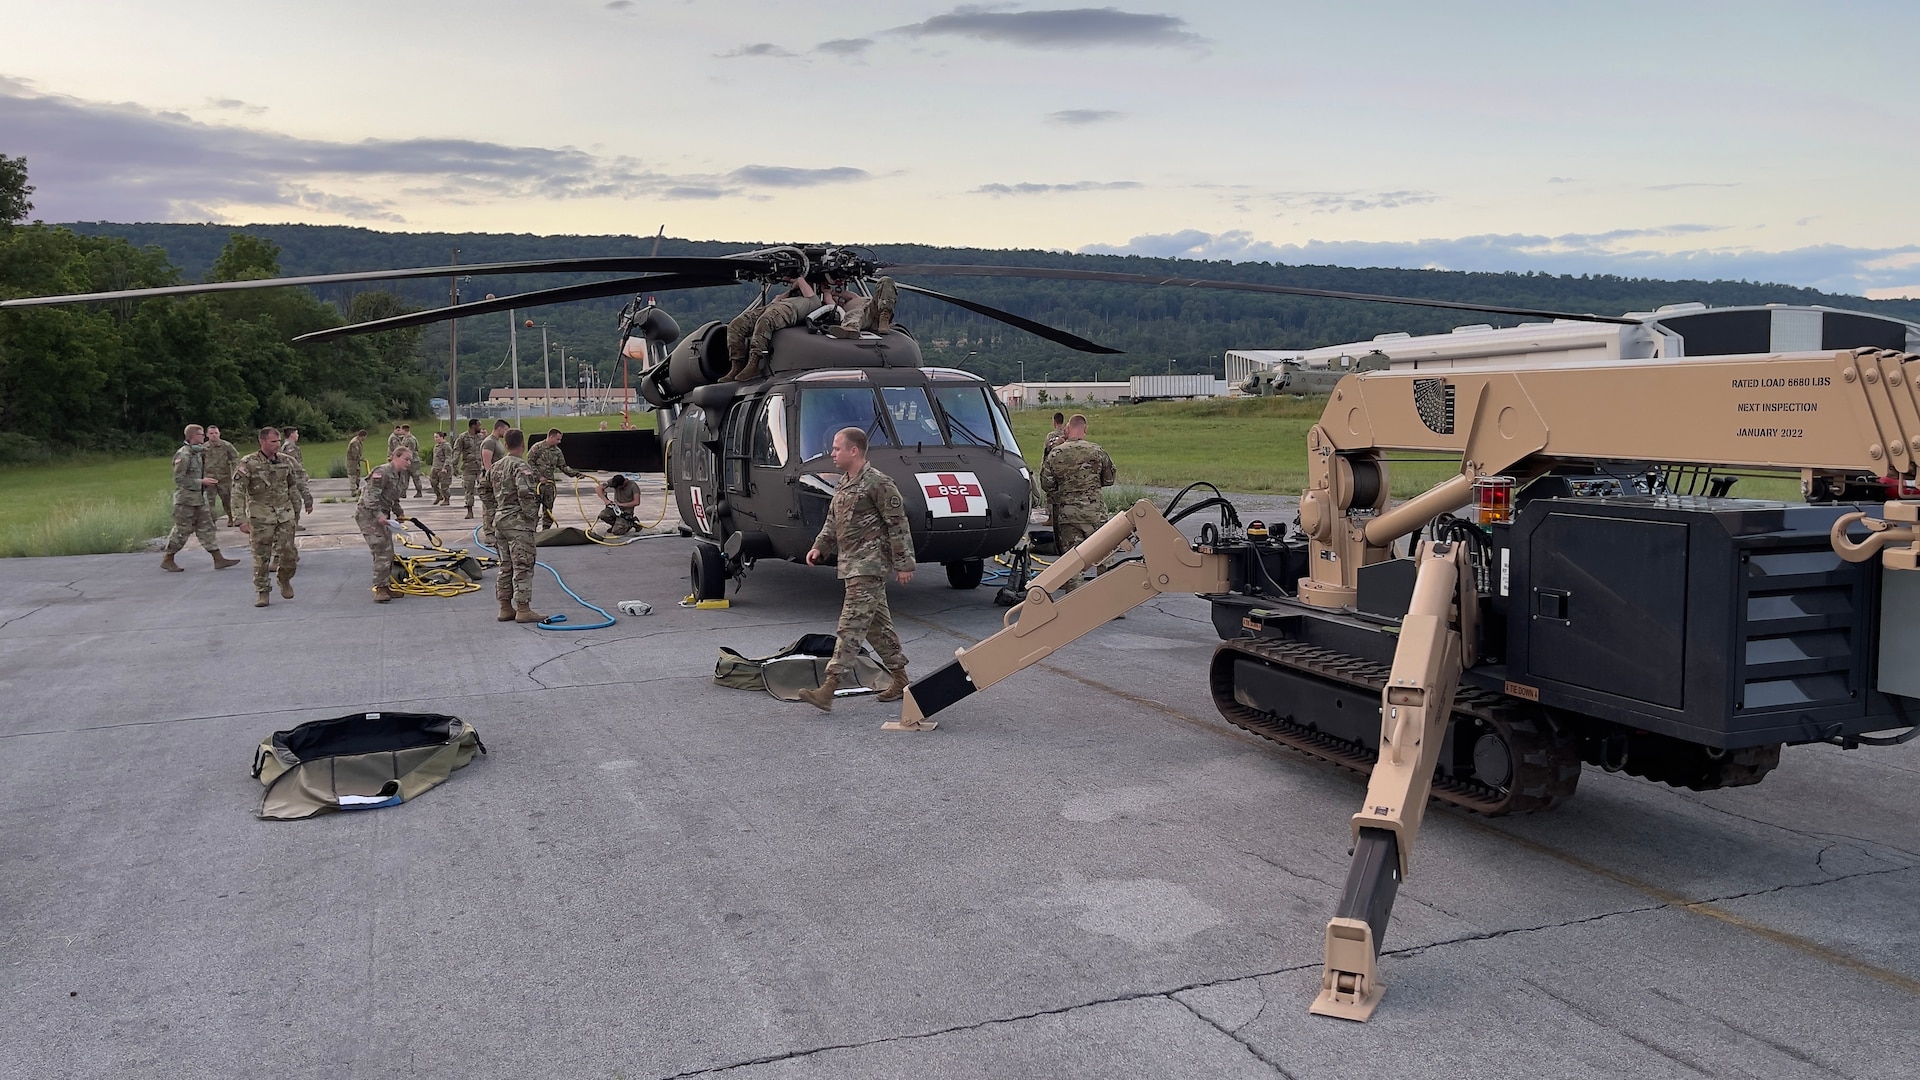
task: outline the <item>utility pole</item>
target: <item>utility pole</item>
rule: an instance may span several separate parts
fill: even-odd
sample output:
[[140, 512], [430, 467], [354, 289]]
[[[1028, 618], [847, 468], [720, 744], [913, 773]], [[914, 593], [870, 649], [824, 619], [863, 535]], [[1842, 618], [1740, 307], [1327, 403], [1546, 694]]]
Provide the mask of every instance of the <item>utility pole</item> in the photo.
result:
[[547, 340], [547, 324], [541, 324], [543, 356], [543, 365], [545, 372], [546, 394], [545, 402], [546, 408], [546, 415], [550, 418], [552, 414], [552, 375], [551, 360]]
[[510, 352], [510, 361], [512, 368], [512, 388], [515, 405], [515, 427], [521, 427], [521, 403], [518, 373], [517, 332], [518, 326], [513, 310], [509, 308]]
[[[449, 433], [453, 431], [458, 415], [458, 379], [457, 364], [458, 342], [458, 320], [452, 318], [449, 322], [450, 332], [450, 355], [448, 387], [449, 391]], [[459, 279], [457, 274], [450, 279], [450, 306], [457, 306], [459, 302]], [[458, 265], [459, 248], [453, 248], [450, 257], [450, 265]]]

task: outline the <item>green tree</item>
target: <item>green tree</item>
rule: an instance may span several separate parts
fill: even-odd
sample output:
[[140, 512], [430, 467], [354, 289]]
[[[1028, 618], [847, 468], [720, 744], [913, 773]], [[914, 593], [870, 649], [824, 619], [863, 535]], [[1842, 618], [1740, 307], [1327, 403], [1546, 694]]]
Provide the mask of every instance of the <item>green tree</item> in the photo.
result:
[[227, 244], [213, 263], [208, 275], [208, 281], [227, 282], [265, 279], [280, 276], [280, 247], [267, 239], [233, 231]]
[[15, 223], [25, 221], [34, 207], [27, 197], [36, 189], [28, 183], [27, 159], [23, 156], [14, 159], [0, 153], [0, 231], [9, 228]]

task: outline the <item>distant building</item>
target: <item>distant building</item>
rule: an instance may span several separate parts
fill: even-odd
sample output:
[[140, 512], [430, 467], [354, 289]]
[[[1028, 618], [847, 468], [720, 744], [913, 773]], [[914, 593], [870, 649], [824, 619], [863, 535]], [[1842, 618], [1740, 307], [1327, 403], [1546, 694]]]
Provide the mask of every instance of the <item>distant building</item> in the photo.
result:
[[542, 388], [523, 387], [519, 389], [517, 403], [513, 387], [498, 387], [490, 391], [487, 400], [488, 411], [512, 410], [518, 405], [522, 410], [545, 414], [550, 395], [553, 414], [567, 414], [577, 412], [600, 413], [644, 408], [637, 390], [633, 388], [595, 388], [584, 393], [578, 388], [549, 390]]
[[1009, 410], [1038, 407], [1058, 408], [1067, 411], [1066, 407], [1077, 403], [1114, 404], [1130, 397], [1129, 382], [1090, 382], [1015, 382], [998, 387], [995, 391], [1001, 401]]

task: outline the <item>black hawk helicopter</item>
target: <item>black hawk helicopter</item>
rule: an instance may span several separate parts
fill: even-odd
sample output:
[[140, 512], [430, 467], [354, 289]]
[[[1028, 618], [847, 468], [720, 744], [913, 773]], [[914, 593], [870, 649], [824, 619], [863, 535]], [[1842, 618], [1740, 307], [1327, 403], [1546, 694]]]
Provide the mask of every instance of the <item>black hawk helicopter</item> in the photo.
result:
[[[952, 587], [971, 590], [982, 582], [985, 560], [1014, 548], [1028, 533], [1031, 473], [988, 381], [964, 370], [926, 366], [908, 327], [894, 323], [855, 335], [831, 334], [824, 318], [774, 331], [766, 371], [752, 380], [729, 382], [727, 324], [713, 320], [683, 336], [675, 320], [649, 298], [663, 292], [740, 283], [758, 286], [761, 306], [774, 288], [804, 280], [819, 292], [837, 288], [868, 296], [881, 276], [962, 275], [1082, 280], [1350, 299], [1536, 317], [1628, 322], [1624, 319], [1277, 285], [1042, 267], [883, 263], [854, 247], [784, 246], [721, 257], [604, 257], [441, 266], [215, 283], [0, 301], [0, 308], [370, 281], [503, 274], [625, 272], [632, 276], [499, 297], [317, 331], [294, 340], [316, 342], [544, 305], [632, 294], [618, 324], [622, 354], [641, 360], [638, 389], [656, 410], [669, 482], [675, 491], [683, 532], [697, 540], [689, 575], [697, 599], [717, 599], [760, 558], [803, 561], [822, 524], [838, 477], [827, 454], [835, 431], [854, 425], [869, 433], [870, 463], [892, 477], [906, 501], [917, 561], [943, 563]], [[1001, 309], [905, 283], [895, 283], [898, 290], [951, 303], [1081, 352], [1113, 354], [1121, 351]]]

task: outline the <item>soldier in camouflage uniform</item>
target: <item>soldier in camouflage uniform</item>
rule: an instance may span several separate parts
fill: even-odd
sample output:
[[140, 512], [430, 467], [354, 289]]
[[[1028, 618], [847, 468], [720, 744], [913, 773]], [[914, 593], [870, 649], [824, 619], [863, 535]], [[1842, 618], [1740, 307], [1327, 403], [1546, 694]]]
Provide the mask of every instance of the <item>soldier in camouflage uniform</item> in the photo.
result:
[[492, 484], [493, 467], [507, 457], [504, 439], [511, 426], [504, 420], [497, 420], [494, 425], [493, 434], [482, 441], [480, 456], [482, 470], [479, 481], [479, 492], [482, 505], [481, 526], [483, 541], [491, 547], [497, 543], [494, 523], [497, 502]]
[[549, 429], [544, 440], [527, 452], [526, 459], [536, 478], [541, 512], [542, 527], [552, 527], [555, 523], [552, 513], [557, 493], [557, 472], [563, 472], [574, 479], [588, 475], [568, 465], [561, 449], [562, 433], [558, 428]]
[[290, 600], [294, 595], [290, 582], [297, 570], [298, 552], [294, 537], [294, 507], [304, 502], [310, 512], [312, 504], [304, 471], [294, 459], [282, 454], [282, 434], [276, 427], [264, 427], [259, 434], [259, 450], [243, 458], [235, 476], [235, 508], [241, 531], [249, 535], [253, 556], [253, 583], [257, 595], [255, 607], [268, 606], [269, 567], [277, 564], [282, 596]]
[[838, 576], [846, 583], [834, 654], [827, 666], [827, 678], [819, 688], [801, 693], [802, 698], [823, 711], [830, 711], [841, 676], [848, 672], [863, 640], [872, 642], [891, 679], [877, 698], [883, 701], [900, 700], [907, 686], [907, 659], [890, 618], [884, 579], [890, 571], [902, 586], [910, 581], [916, 558], [902, 498], [892, 478], [867, 463], [867, 435], [862, 428], [848, 426], [835, 434], [831, 458], [845, 476], [835, 491], [824, 525], [806, 558], [810, 566], [838, 552]]
[[209, 492], [218, 482], [206, 473], [204, 465], [205, 430], [199, 425], [188, 425], [184, 430], [184, 444], [176, 453], [173, 460], [174, 487], [171, 529], [161, 567], [168, 572], [181, 572], [185, 569], [177, 565], [174, 557], [183, 547], [189, 535], [196, 535], [213, 559], [216, 570], [237, 564], [238, 560], [226, 559], [221, 553], [208, 503]]
[[402, 435], [402, 444], [409, 452], [410, 464], [407, 477], [412, 482], [415, 497], [423, 497], [423, 488], [421, 476], [420, 446], [418, 440], [411, 431], [410, 424], [401, 424], [400, 428]]
[[454, 456], [453, 445], [447, 441], [445, 432], [435, 430], [434, 435], [435, 441], [432, 453], [430, 479], [434, 496], [433, 505], [450, 505], [452, 470]]
[[392, 565], [394, 560], [393, 535], [388, 523], [402, 515], [401, 500], [405, 494], [407, 476], [411, 462], [411, 452], [403, 445], [395, 450], [388, 461], [372, 470], [356, 510], [355, 520], [370, 549], [373, 563], [372, 593], [375, 602], [386, 603], [400, 595], [390, 589]]
[[[1086, 417], [1076, 414], [1066, 422], [1066, 437], [1045, 458], [1040, 474], [1040, 481], [1053, 506], [1053, 526], [1059, 551], [1063, 554], [1082, 542], [1107, 519], [1100, 489], [1115, 484], [1115, 469], [1110, 457], [1099, 445], [1086, 439]], [[1063, 586], [1063, 592], [1072, 592], [1080, 586], [1082, 580], [1076, 575]]]
[[532, 581], [536, 558], [534, 535], [539, 513], [539, 497], [534, 473], [524, 458], [525, 436], [519, 429], [509, 429], [501, 440], [505, 455], [490, 466], [489, 483], [495, 507], [494, 533], [497, 538], [498, 572], [496, 579], [496, 597], [500, 603], [498, 622], [539, 623], [544, 617], [531, 610]]
[[219, 482], [210, 489], [207, 504], [210, 516], [217, 518], [215, 497], [224, 509], [229, 527], [236, 524], [232, 507], [232, 479], [240, 458], [238, 451], [231, 443], [222, 439], [218, 425], [207, 425], [204, 455], [206, 475]]
[[728, 332], [730, 371], [721, 381], [726, 382], [756, 380], [768, 372], [767, 361], [772, 335], [775, 331], [798, 324], [824, 303], [810, 283], [803, 278], [794, 278], [789, 291], [781, 298], [742, 313], [729, 323]]
[[289, 425], [283, 429], [283, 440], [280, 452], [281, 456], [290, 458], [299, 469], [302, 499], [293, 506], [293, 524], [295, 532], [308, 531], [301, 525], [302, 505], [307, 513], [312, 512], [312, 497], [307, 489], [308, 475], [304, 467], [303, 453], [298, 444], [300, 433], [297, 427]]
[[459, 465], [465, 497], [466, 518], [474, 518], [474, 502], [481, 475], [481, 447], [484, 440], [480, 430], [479, 419], [470, 418], [465, 432], [455, 438], [453, 444]]
[[349, 439], [346, 450], [346, 461], [351, 487], [351, 495], [356, 498], [361, 494], [364, 457], [364, 442], [368, 433], [366, 429], [360, 429]]
[[1045, 438], [1043, 449], [1043, 462], [1068, 437], [1065, 429], [1066, 417], [1062, 412], [1054, 412], [1052, 419], [1052, 429]]

